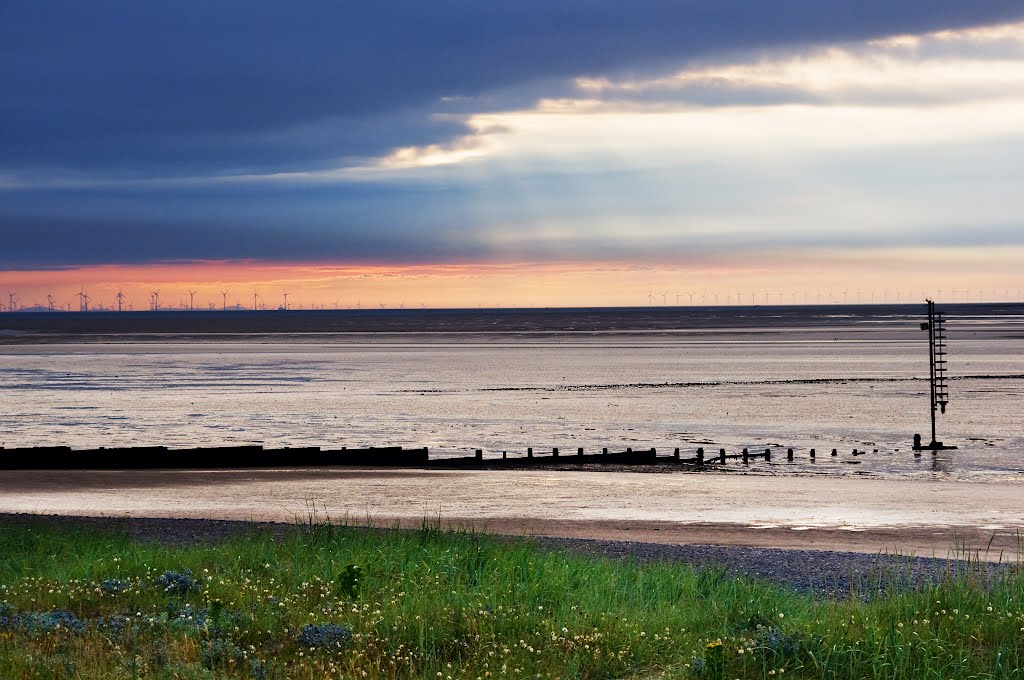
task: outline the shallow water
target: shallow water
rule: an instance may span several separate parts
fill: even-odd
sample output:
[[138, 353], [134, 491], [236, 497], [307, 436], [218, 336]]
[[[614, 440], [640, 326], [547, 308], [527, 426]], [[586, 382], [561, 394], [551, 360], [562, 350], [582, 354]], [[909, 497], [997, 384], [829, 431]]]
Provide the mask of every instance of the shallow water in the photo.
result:
[[[428, 446], [433, 455], [463, 455], [482, 447], [488, 456], [548, 449], [655, 447], [660, 451], [775, 448], [773, 464], [756, 463], [752, 468], [778, 474], [903, 475], [1019, 479], [1024, 468], [1024, 423], [1019, 413], [1024, 389], [1024, 342], [1019, 333], [1020, 316], [950, 320], [951, 404], [939, 423], [939, 438], [960, 449], [915, 458], [908, 449], [914, 431], [928, 436], [927, 345], [911, 319], [867, 320], [852, 316], [824, 328], [788, 319], [786, 328], [689, 329], [685, 332], [551, 332], [543, 335], [497, 332], [251, 336], [228, 342], [213, 337], [185, 342], [78, 342], [0, 345], [0, 442], [7, 447], [47, 445], [99, 446], [263, 444], [269, 446]], [[778, 447], [794, 447], [796, 460], [789, 464]], [[809, 463], [806, 449], [817, 448], [817, 463]], [[870, 452], [853, 458], [853, 448]]]

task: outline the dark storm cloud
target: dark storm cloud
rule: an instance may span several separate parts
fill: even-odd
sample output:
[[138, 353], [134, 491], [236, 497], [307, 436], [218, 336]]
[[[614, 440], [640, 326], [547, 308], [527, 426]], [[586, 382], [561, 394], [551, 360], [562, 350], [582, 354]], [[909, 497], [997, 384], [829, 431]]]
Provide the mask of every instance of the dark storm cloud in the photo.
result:
[[122, 221], [111, 219], [35, 217], [0, 215], [0, 232], [16, 248], [0, 250], [0, 270], [60, 269], [89, 264], [124, 264], [208, 260], [248, 260], [286, 262], [362, 262], [408, 264], [469, 260], [481, 253], [466, 242], [456, 248], [441, 243], [426, 232], [407, 228], [385, 229], [354, 225], [347, 229], [325, 230], [286, 223], [272, 226], [198, 219], [163, 221], [157, 219]]
[[13, 173], [31, 169], [92, 169], [162, 175], [233, 170], [276, 170], [318, 167], [342, 157], [378, 154], [396, 146], [442, 141], [462, 132], [458, 124], [430, 120], [442, 97], [473, 97], [538, 81], [671, 64], [733, 49], [854, 39], [1010, 20], [1024, 15], [1020, 0], [959, 1], [911, 0], [779, 0], [691, 1], [545, 0], [440, 0], [424, 3], [253, 0], [239, 3], [196, 0], [162, 3], [133, 0], [9, 0], [0, 9], [0, 169]]

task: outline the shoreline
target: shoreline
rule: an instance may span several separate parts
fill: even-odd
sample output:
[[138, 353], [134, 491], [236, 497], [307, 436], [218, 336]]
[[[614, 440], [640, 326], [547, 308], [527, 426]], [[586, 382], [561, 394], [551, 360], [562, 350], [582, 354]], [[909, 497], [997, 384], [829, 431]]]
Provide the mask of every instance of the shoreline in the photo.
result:
[[334, 469], [217, 471], [0, 471], [0, 513], [82, 516], [291, 522], [313, 519], [383, 527], [419, 527], [424, 521], [506, 535], [645, 542], [682, 546], [705, 545], [948, 557], [969, 552], [975, 559], [1011, 561], [1021, 560], [1024, 510], [1020, 505], [1021, 482], [975, 483], [917, 480], [715, 474], [638, 474], [630, 472], [517, 471], [513, 476], [484, 471], [368, 470]]

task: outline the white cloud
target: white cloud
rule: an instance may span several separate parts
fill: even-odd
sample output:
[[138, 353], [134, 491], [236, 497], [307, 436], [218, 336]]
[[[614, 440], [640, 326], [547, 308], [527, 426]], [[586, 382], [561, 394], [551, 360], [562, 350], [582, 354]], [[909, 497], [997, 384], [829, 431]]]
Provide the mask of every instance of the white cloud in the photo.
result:
[[689, 91], [693, 102], [699, 103], [712, 90], [752, 91], [758, 98], [773, 90], [793, 97], [799, 94], [821, 101], [842, 103], [970, 100], [1019, 94], [1024, 90], [1024, 23], [960, 31], [947, 31], [917, 36], [905, 35], [862, 43], [827, 46], [794, 54], [777, 51], [753, 56], [747, 60], [685, 68], [670, 74], [646, 78], [616, 79], [612, 77], [579, 78], [574, 82], [580, 93], [588, 97], [627, 98], [648, 95], [647, 101], [662, 96], [670, 101]]

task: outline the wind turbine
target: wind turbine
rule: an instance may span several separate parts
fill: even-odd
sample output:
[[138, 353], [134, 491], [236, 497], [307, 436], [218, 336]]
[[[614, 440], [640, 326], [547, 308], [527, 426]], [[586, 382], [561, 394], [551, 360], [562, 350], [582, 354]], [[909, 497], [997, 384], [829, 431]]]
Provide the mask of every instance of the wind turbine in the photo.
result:
[[649, 305], [653, 305], [655, 300], [655, 298], [653, 294], [653, 291], [649, 291], [648, 299], [649, 303]]
[[186, 291], [188, 292], [190, 296], [189, 311], [194, 311], [194, 296], [197, 291], [190, 290]]
[[716, 306], [718, 305], [719, 296], [719, 292], [718, 291], [714, 291], [713, 293], [712, 291], [712, 296], [714, 297]]
[[693, 304], [693, 298], [695, 294], [694, 292], [687, 292], [687, 294], [689, 298], [689, 303], [691, 307]]
[[89, 303], [91, 299], [84, 291], [83, 287], [78, 295], [80, 299], [80, 312], [87, 312]]
[[230, 290], [223, 290], [225, 291], [221, 291], [222, 297], [222, 311], [226, 311], [226, 296], [229, 291]]
[[286, 291], [282, 290], [284, 301], [284, 311], [288, 311], [289, 308], [288, 303], [288, 297], [289, 293]]
[[8, 296], [9, 302], [8, 311], [12, 312], [16, 311], [16, 303], [17, 297], [15, 291], [9, 291]]
[[48, 307], [48, 311], [53, 313], [54, 309], [55, 298], [52, 295], [52, 293], [48, 292], [47, 297]]
[[257, 290], [254, 289], [253, 293], [254, 299], [252, 310], [257, 312], [258, 308], [258, 294]]
[[160, 311], [159, 290], [150, 292], [153, 311]]
[[122, 307], [125, 297], [119, 288], [116, 298], [118, 307], [118, 312], [122, 312]]

